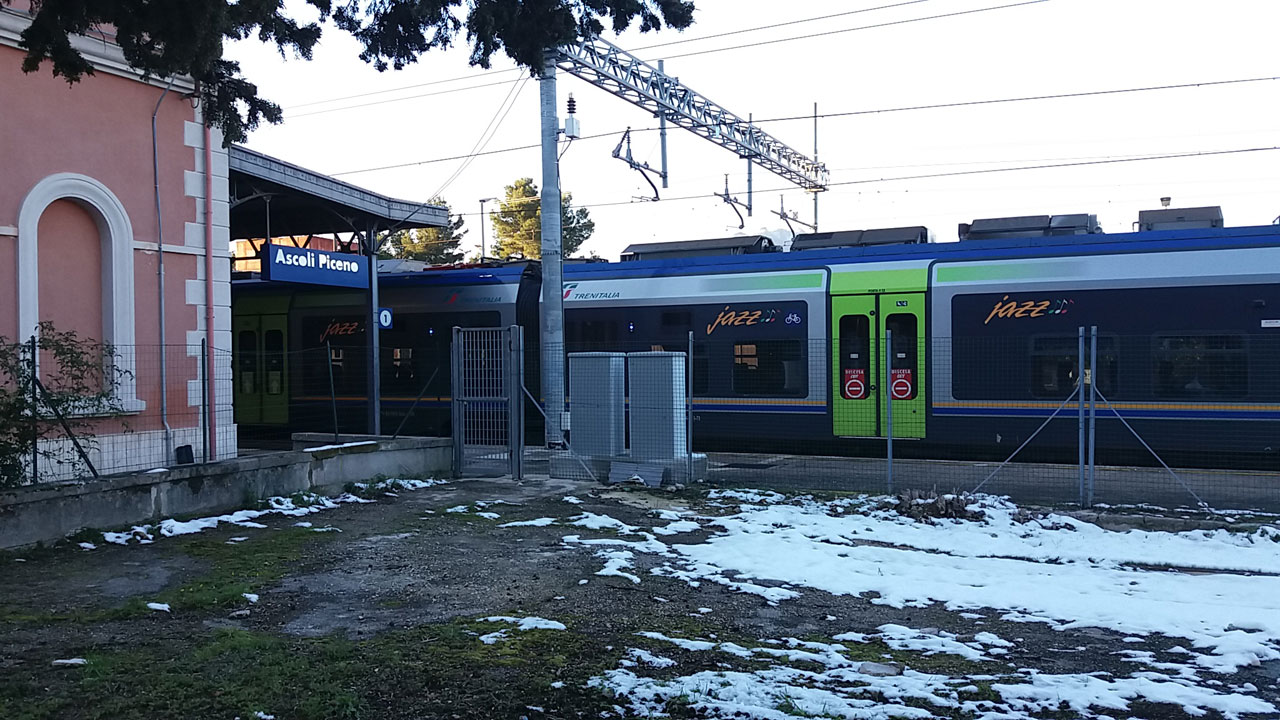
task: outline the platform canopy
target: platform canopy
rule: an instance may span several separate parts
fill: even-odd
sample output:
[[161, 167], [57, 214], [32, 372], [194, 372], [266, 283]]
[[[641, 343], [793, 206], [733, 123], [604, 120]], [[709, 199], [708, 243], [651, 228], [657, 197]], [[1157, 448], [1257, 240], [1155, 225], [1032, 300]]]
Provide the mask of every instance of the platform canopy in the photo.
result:
[[334, 178], [234, 144], [229, 151], [230, 232], [232, 239], [336, 234], [376, 232], [407, 228], [442, 227], [448, 224], [448, 208], [391, 198]]

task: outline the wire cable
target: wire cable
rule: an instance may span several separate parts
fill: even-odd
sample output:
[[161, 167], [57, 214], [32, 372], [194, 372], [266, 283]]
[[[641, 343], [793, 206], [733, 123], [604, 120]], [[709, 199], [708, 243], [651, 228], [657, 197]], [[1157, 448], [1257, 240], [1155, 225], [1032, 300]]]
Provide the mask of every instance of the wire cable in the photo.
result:
[[1021, 2], [979, 8], [875, 24], [820, 32], [797, 36], [762, 41], [720, 48], [666, 56], [663, 60], [669, 60], [758, 47], [800, 40], [817, 38], [864, 30], [897, 26], [930, 20], [942, 19], [970, 15], [1045, 3], [1052, 0], [1025, 0]]
[[[1280, 76], [1262, 77], [1129, 88], [967, 101], [853, 111], [826, 113], [816, 116], [821, 119], [890, 113], [1036, 101], [1079, 98], [1120, 94], [1209, 87], [1280, 80]], [[458, 160], [468, 156], [460, 155], [329, 173], [333, 176], [360, 174]], [[476, 157], [539, 148], [541, 144], [531, 144], [478, 153]], [[752, 120], [753, 124], [796, 120], [812, 120], [815, 115], [810, 114], [802, 116], [787, 116]], [[621, 135], [626, 130], [616, 130], [584, 136], [578, 140], [588, 140]], [[656, 127], [632, 128], [632, 132], [656, 131], [660, 129]]]
[[[876, 24], [774, 39], [739, 45], [691, 52], [670, 56], [663, 59], [676, 59], [757, 47], [871, 29], [896, 26], [931, 20], [942, 19], [1050, 2], [1052, 0], [1025, 0], [1021, 2], [966, 10]], [[517, 80], [505, 80], [496, 82], [387, 99], [333, 108], [327, 108], [291, 116], [298, 118], [425, 97], [441, 95], [515, 82]], [[317, 101], [309, 104], [318, 104], [329, 101]], [[758, 29], [766, 29], [773, 26], [763, 27]], [[895, 7], [895, 4], [883, 7]], [[332, 100], [336, 102], [344, 98]]]
[[[638, 47], [632, 51], [636, 52], [657, 48], [703, 41], [736, 35], [767, 30], [818, 21], [923, 3], [932, 0], [909, 0], [902, 2], [777, 23], [769, 25], [757, 26], [692, 38], [685, 38]], [[332, 98], [305, 102], [282, 108], [288, 110], [396, 92], [466, 80], [478, 79], [521, 71], [523, 68], [516, 67], [499, 70], [488, 71], [439, 80]], [[455, 91], [487, 87], [488, 84], [465, 88], [460, 88]]]

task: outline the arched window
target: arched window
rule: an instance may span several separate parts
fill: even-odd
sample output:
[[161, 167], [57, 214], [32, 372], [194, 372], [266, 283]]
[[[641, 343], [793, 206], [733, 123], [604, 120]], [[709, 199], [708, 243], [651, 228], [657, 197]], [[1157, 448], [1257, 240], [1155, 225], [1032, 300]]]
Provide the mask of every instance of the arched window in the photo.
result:
[[18, 337], [34, 331], [40, 319], [39, 292], [40, 263], [75, 262], [75, 258], [55, 257], [41, 258], [39, 252], [39, 222], [46, 209], [57, 200], [71, 200], [85, 208], [97, 223], [103, 248], [102, 257], [102, 317], [103, 340], [117, 347], [117, 367], [128, 372], [118, 389], [120, 403], [127, 412], [140, 412], [146, 405], [136, 397], [134, 346], [136, 342], [134, 311], [133, 230], [127, 213], [122, 203], [104, 184], [90, 177], [73, 173], [58, 173], [44, 178], [29, 191], [23, 201], [18, 218]]

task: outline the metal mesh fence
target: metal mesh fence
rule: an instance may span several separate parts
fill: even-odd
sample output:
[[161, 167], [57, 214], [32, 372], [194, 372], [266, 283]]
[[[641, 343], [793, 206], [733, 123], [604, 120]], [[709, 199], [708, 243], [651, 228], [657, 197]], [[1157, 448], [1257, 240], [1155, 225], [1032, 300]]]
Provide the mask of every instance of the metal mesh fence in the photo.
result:
[[573, 381], [575, 354], [676, 352], [688, 357], [693, 458], [706, 454], [706, 478], [713, 482], [796, 489], [862, 492], [988, 492], [1030, 503], [1198, 507], [1280, 510], [1280, 397], [1280, 372], [1265, 349], [1219, 334], [1177, 337], [1098, 335], [927, 338], [919, 331], [872, 333], [873, 328], [848, 327], [834, 338], [701, 340], [658, 343], [619, 341], [570, 344], [569, 438], [579, 455], [596, 456], [601, 434], [612, 438], [616, 431], [600, 425], [600, 407], [623, 402], [623, 458], [634, 460], [635, 448], [680, 437], [676, 422], [648, 417], [650, 409], [672, 414], [670, 398], [651, 390], [638, 395], [629, 357], [623, 381], [625, 400], [606, 379]]
[[[6, 362], [0, 381], [6, 415], [0, 443], [0, 474], [4, 485], [12, 486], [90, 478], [101, 475], [197, 463], [235, 455], [237, 442], [232, 408], [232, 367], [230, 351], [216, 349], [207, 354], [204, 345], [138, 345], [109, 347], [52, 333], [22, 345], [13, 362]], [[34, 341], [35, 373], [31, 360]]]

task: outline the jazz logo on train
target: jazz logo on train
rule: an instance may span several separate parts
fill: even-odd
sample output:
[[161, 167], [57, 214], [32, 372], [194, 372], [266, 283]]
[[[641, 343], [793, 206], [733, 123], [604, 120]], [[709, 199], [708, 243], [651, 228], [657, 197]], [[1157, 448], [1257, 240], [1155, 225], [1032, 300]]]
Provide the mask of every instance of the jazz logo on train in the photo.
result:
[[1074, 301], [1069, 299], [1047, 300], [1030, 300], [1024, 301], [1010, 300], [1010, 296], [1006, 295], [996, 302], [983, 324], [989, 324], [993, 319], [1028, 318], [1066, 314]]
[[706, 334], [710, 337], [718, 328], [733, 326], [748, 326], [769, 324], [781, 320], [788, 325], [799, 325], [802, 321], [798, 313], [793, 312], [781, 318], [782, 311], [777, 309], [752, 309], [734, 310], [732, 305], [726, 305], [713, 321], [706, 326]]

